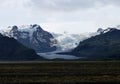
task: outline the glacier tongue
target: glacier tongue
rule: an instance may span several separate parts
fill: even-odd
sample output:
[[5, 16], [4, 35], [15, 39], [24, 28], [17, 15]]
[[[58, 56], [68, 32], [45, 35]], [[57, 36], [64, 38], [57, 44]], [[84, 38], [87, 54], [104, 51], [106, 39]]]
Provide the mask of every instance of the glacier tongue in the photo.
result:
[[60, 59], [73, 60], [80, 59], [80, 57], [78, 57], [71, 55], [63, 55], [57, 54], [56, 55], [57, 51], [53, 52], [45, 53], [36, 53], [39, 55], [44, 58], [49, 59]]

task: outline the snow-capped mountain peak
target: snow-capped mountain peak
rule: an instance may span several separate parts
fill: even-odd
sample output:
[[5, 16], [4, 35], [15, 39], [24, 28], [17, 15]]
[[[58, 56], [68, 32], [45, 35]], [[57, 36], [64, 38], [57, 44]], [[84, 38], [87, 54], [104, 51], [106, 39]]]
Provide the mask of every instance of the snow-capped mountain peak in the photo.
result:
[[35, 52], [48, 52], [55, 51], [56, 49], [56, 47], [54, 46], [56, 43], [56, 41], [52, 34], [48, 33], [50, 32], [45, 31], [41, 28], [42, 27], [36, 24], [33, 25], [29, 25], [25, 26], [24, 25], [20, 26], [16, 26], [16, 25], [10, 27], [10, 26], [6, 29], [2, 30], [1, 33], [6, 36], [11, 37], [16, 39], [21, 43], [26, 46], [35, 50], [37, 51]]

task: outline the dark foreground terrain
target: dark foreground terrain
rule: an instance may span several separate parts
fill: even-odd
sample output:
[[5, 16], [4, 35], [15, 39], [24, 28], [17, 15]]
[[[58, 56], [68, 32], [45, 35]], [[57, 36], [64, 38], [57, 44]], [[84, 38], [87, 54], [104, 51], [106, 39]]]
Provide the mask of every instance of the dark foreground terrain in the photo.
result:
[[22, 84], [29, 84], [27, 83], [33, 84], [42, 83], [46, 83], [63, 84], [61, 83], [68, 84], [73, 84], [83, 82], [115, 82], [119, 83], [120, 81], [120, 61], [85, 61], [74, 61], [70, 62], [22, 62], [11, 62], [13, 63], [7, 62], [1, 62], [0, 65], [0, 84], [4, 84], [8, 83], [15, 84], [13, 83]]

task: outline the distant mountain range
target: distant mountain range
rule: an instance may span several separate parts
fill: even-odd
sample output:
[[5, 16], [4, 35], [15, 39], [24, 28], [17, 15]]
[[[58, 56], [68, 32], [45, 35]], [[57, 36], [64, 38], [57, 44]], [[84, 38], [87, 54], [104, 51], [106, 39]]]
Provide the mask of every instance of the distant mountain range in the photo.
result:
[[38, 53], [43, 53], [56, 51], [60, 51], [69, 50], [74, 48], [78, 46], [79, 42], [91, 37], [92, 36], [94, 36], [98, 34], [97, 32], [93, 33], [77, 34], [72, 34], [65, 32], [61, 34], [56, 33], [52, 33], [48, 31], [43, 30], [39, 25], [35, 24], [34, 25], [12, 26], [7, 27], [9, 28], [5, 28], [1, 30], [0, 29], [0, 33], [2, 33], [2, 35], [7, 36], [11, 38], [13, 38], [17, 40], [25, 46], [33, 49]]
[[43, 58], [37, 55], [35, 51], [32, 49], [28, 48], [24, 46], [16, 40], [14, 38], [10, 38], [2, 35], [0, 33], [0, 61], [24, 61], [39, 60], [43, 60]]

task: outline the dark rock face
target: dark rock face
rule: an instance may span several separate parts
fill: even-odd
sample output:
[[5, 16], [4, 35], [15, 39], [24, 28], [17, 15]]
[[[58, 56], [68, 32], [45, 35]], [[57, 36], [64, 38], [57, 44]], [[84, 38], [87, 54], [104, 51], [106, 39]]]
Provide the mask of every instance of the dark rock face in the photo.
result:
[[35, 51], [40, 53], [43, 52], [41, 53], [46, 52], [51, 52], [56, 50], [56, 46], [53, 45], [56, 44], [56, 41], [52, 35], [53, 34], [51, 34], [48, 32], [43, 30], [40, 26], [35, 24], [35, 25], [28, 26], [30, 27], [28, 28], [25, 30], [26, 29], [20, 30], [17, 26], [13, 26], [10, 32], [9, 31], [9, 36], [14, 38], [27, 47], [34, 49]]
[[101, 28], [98, 28], [97, 32], [101, 34], [103, 34], [107, 32], [111, 32], [112, 31], [117, 30], [117, 28], [112, 28], [110, 27], [106, 29], [105, 30]]
[[102, 28], [98, 28], [97, 32], [101, 34], [102, 34], [104, 30]]
[[[120, 59], [120, 30], [113, 28], [109, 28], [105, 30], [104, 33], [98, 35], [85, 40], [81, 42], [80, 42], [79, 46], [72, 51], [71, 54], [73, 54], [77, 56], [84, 57], [91, 59], [94, 59], [92, 58], [97, 59]], [[106, 31], [108, 32], [105, 32]]]
[[13, 38], [8, 38], [10, 37], [2, 36], [0, 33], [0, 60], [3, 61], [20, 61], [35, 60], [40, 60], [44, 59], [42, 58], [35, 53], [35, 51], [24, 46], [17, 41]]

